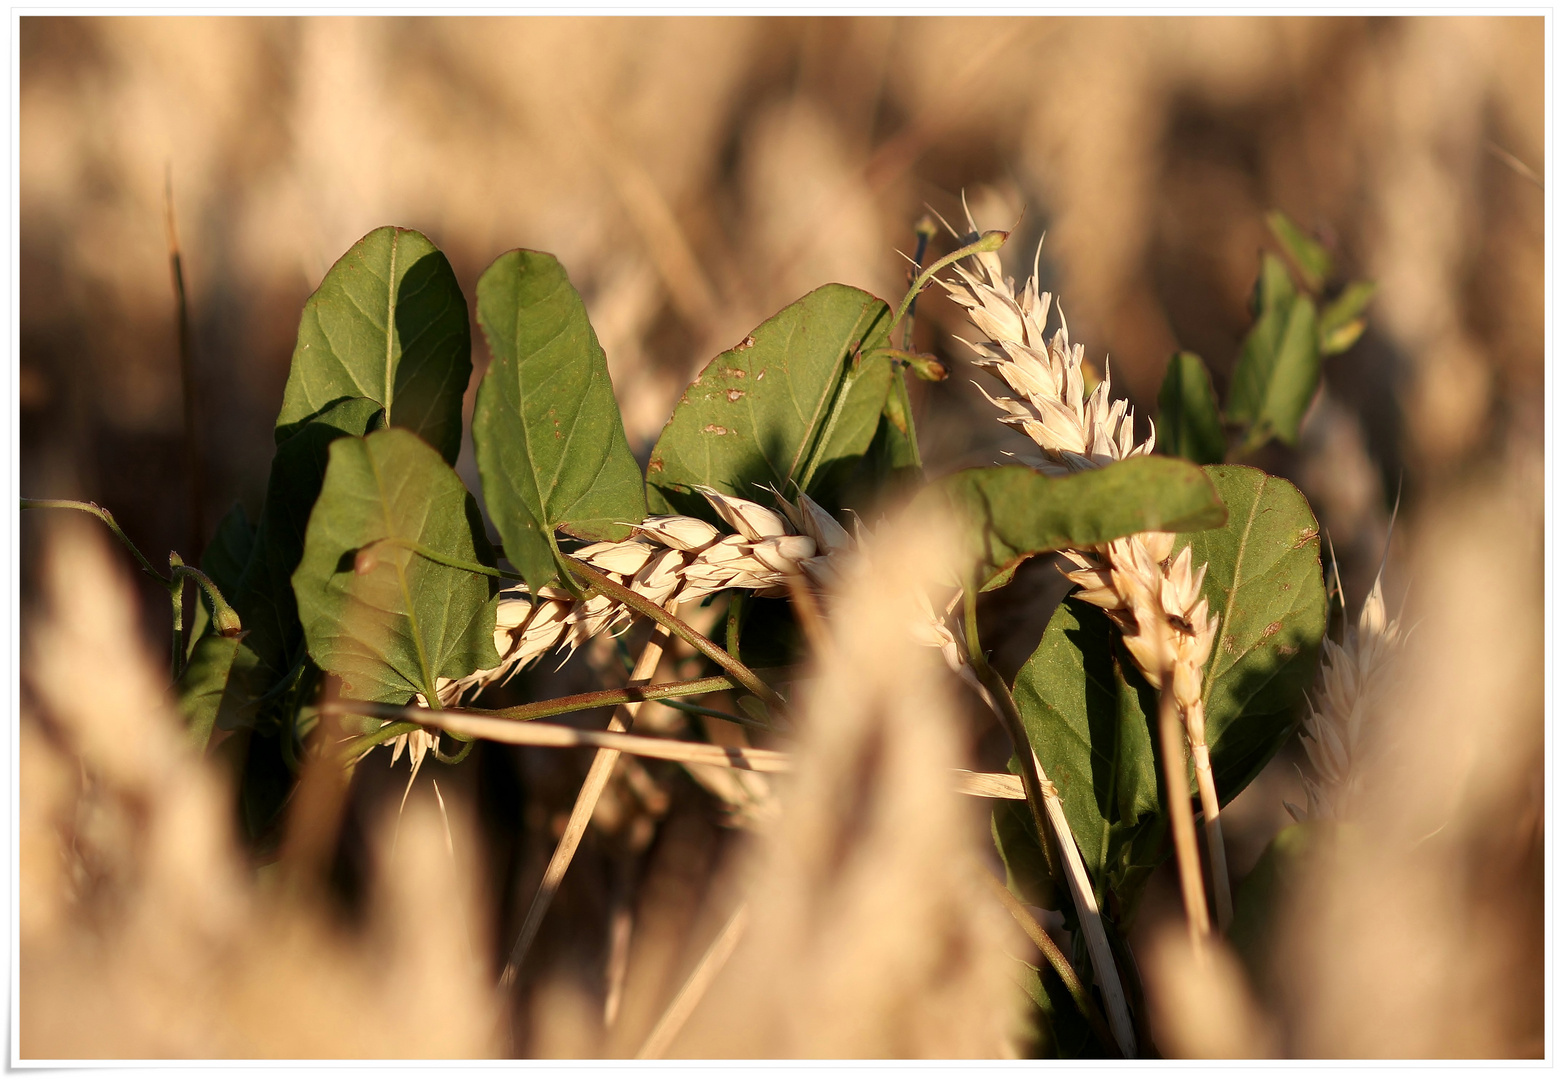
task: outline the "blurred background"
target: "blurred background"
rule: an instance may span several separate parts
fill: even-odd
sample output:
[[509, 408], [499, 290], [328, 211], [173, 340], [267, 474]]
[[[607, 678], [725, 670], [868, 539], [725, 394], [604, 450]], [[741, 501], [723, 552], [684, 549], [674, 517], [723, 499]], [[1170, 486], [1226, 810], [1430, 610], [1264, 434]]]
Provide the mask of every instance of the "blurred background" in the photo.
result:
[[[1222, 394], [1242, 335], [1270, 209], [1281, 209], [1334, 250], [1340, 276], [1379, 282], [1365, 338], [1331, 360], [1297, 450], [1273, 448], [1255, 462], [1301, 486], [1331, 538], [1354, 615], [1381, 563], [1394, 494], [1402, 500], [1386, 570], [1391, 607], [1419, 614], [1432, 653], [1411, 740], [1441, 748], [1456, 820], [1505, 820], [1510, 854], [1495, 855], [1490, 832], [1456, 833], [1452, 857], [1490, 906], [1472, 940], [1516, 995], [1478, 1042], [1453, 1051], [1437, 1026], [1403, 1052], [1542, 1052], [1542, 456], [1544, 421], [1544, 39], [1542, 18], [979, 18], [710, 19], [24, 18], [20, 22], [21, 488], [27, 496], [90, 498], [110, 508], [146, 552], [178, 548], [188, 561], [234, 499], [258, 512], [299, 310], [330, 264], [364, 233], [386, 223], [418, 228], [446, 252], [467, 295], [493, 257], [514, 246], [555, 252], [582, 293], [607, 356], [632, 446], [644, 456], [692, 374], [776, 309], [830, 279], [898, 299], [917, 220], [929, 207], [961, 227], [963, 194], [981, 228], [1016, 228], [1003, 256], [1020, 278], [1033, 267], [1061, 299], [1072, 335], [1133, 401], [1143, 433], [1170, 353], [1182, 347], [1203, 355]], [[923, 453], [932, 473], [991, 461], [1014, 443], [974, 387], [959, 312], [934, 291], [920, 304], [916, 344], [948, 360], [953, 378], [913, 387]], [[1231, 866], [1243, 876], [1301, 796], [1290, 750], [1234, 805]], [[984, 612], [1001, 667], [1013, 672], [1033, 648], [1061, 586], [1044, 565]], [[196, 416], [194, 477], [188, 455], [165, 212], [171, 190], [190, 310]], [[1353, 1044], [1353, 1015], [1287, 1025], [1278, 1048], [1317, 1053]], [[694, 862], [670, 872], [672, 896], [717, 865], [717, 826], [675, 815], [673, 828], [701, 834]], [[166, 647], [166, 602], [150, 587], [139, 597], [148, 648]], [[29, 520], [23, 542], [23, 595], [35, 598], [41, 545]], [[1167, 881], [1152, 887], [1143, 924], [1154, 928], [1178, 897]], [[488, 363], [475, 326], [475, 379]], [[477, 487], [469, 444], [458, 469]]]

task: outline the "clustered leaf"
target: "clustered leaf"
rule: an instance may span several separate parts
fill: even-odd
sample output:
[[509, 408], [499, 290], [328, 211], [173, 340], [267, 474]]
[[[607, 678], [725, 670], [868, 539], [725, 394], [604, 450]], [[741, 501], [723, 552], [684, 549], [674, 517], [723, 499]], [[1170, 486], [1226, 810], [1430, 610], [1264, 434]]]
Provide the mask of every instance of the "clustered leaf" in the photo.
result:
[[[492, 361], [477, 390], [471, 431], [484, 504], [526, 589], [507, 590], [497, 623], [497, 558], [475, 498], [453, 468], [462, 439], [462, 402], [471, 374], [467, 303], [443, 254], [418, 232], [387, 227], [367, 234], [334, 265], [305, 306], [275, 434], [277, 447], [260, 516], [253, 524], [237, 505], [222, 519], [201, 566], [243, 619], [242, 637], [217, 635], [205, 599], [177, 692], [194, 741], [204, 747], [214, 729], [253, 727], [239, 798], [251, 836], [260, 836], [288, 796], [321, 674], [335, 676], [346, 698], [398, 704], [480, 689], [565, 640], [575, 645], [630, 618], [601, 595], [579, 596], [560, 547], [628, 587], [699, 597], [742, 581], [770, 596], [786, 592], [786, 575], [805, 571], [826, 582], [851, 542], [831, 511], [919, 482], [923, 471], [903, 368], [943, 377], [939, 361], [892, 349], [890, 307], [862, 290], [829, 284], [790, 304], [705, 366], [675, 407], [642, 472], [628, 442], [602, 350], [582, 299], [553, 255], [520, 249], [501, 255], [479, 278], [475, 309]], [[1022, 464], [963, 470], [922, 488], [916, 500], [964, 523], [979, 587], [1001, 588], [1026, 557], [1160, 532], [1206, 571], [1200, 589], [1219, 634], [1202, 679], [1206, 738], [1222, 798], [1237, 796], [1294, 731], [1327, 617], [1315, 517], [1289, 482], [1223, 459], [1274, 438], [1293, 444], [1320, 378], [1321, 360], [1358, 340], [1374, 285], [1356, 281], [1334, 291], [1331, 253], [1279, 213], [1267, 221], [1288, 259], [1265, 256], [1252, 300], [1253, 317], [1221, 407], [1204, 361], [1188, 351], [1173, 356], [1159, 395], [1160, 457], [1133, 443], [1133, 418], [1101, 388], [1091, 418], [1115, 443], [1051, 459], [1049, 475]], [[1192, 791], [1167, 792], [1153, 725], [1158, 703], [1103, 609], [1068, 596], [1013, 683], [1026, 737], [1056, 789], [1102, 908], [1128, 925], [1149, 874], [1168, 854], [1168, 805]], [[991, 823], [1011, 889], [1030, 902], [1058, 909], [1068, 894], [1052, 877], [1030, 815], [1020, 804], [998, 804]], [[1055, 973], [1020, 967], [1039, 1045], [1070, 1056], [1101, 1051]], [[745, 618], [761, 624], [744, 642], [791, 641], [786, 605], [768, 599], [731, 608], [727, 639], [736, 649]], [[1037, 347], [1037, 376], [1080, 371], [1062, 332]], [[1008, 423], [1066, 423], [1031, 398], [1006, 404]], [[1021, 309], [960, 299], [998, 334]], [[1091, 390], [1074, 375], [1060, 409]], [[1241, 896], [1241, 916], [1256, 922], [1262, 902]], [[1027, 291], [1023, 307], [1047, 312], [1048, 299]], [[753, 502], [773, 490], [782, 514]], [[986, 274], [999, 276], [999, 259], [985, 248]]]
[[1254, 322], [1244, 337], [1229, 383], [1225, 408], [1220, 410], [1205, 363], [1195, 353], [1179, 352], [1171, 359], [1159, 396], [1159, 441], [1161, 450], [1201, 464], [1217, 463], [1230, 456], [1226, 427], [1237, 429], [1231, 456], [1242, 458], [1274, 438], [1290, 446], [1297, 444], [1303, 419], [1320, 384], [1323, 358], [1346, 352], [1361, 337], [1366, 324], [1362, 314], [1377, 289], [1373, 282], [1355, 281], [1342, 286], [1329, 300], [1326, 295], [1336, 269], [1329, 251], [1278, 210], [1266, 218], [1271, 231], [1296, 271], [1302, 288], [1296, 287], [1285, 260], [1265, 253], [1249, 306]]

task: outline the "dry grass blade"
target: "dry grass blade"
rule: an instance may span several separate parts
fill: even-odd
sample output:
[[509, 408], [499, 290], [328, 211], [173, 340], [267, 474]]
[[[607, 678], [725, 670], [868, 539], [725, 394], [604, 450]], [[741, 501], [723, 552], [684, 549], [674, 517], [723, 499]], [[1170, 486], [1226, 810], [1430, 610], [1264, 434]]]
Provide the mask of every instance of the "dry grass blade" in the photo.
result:
[[[510, 987], [567, 870], [619, 756], [619, 751], [605, 748], [596, 754], [573, 808], [565, 830], [547, 867], [501, 976], [500, 986]], [[654, 631], [631, 672], [630, 681], [632, 685], [649, 683], [657, 668], [670, 636], [660, 625]], [[611, 732], [626, 732], [633, 722], [642, 702], [632, 702], [619, 705], [610, 721]]]
[[[615, 731], [597, 731], [537, 722], [520, 722], [469, 711], [384, 707], [363, 703], [331, 703], [321, 709], [326, 715], [367, 713], [388, 719], [436, 726], [450, 732], [512, 745], [565, 748], [590, 746], [609, 751], [696, 765], [723, 767], [763, 773], [781, 773], [793, 770], [792, 758], [788, 752], [741, 746], [727, 746], [636, 735]], [[1025, 801], [1025, 792], [1020, 778], [1010, 773], [983, 773], [962, 769], [949, 769], [953, 791], [978, 797]]]
[[1138, 1052], [1128, 1004], [1103, 924], [1103, 918], [1069, 826], [1062, 803], [1051, 783], [1044, 802], [1051, 826], [1060, 843], [1073, 903], [1083, 929], [1093, 967], [1103, 988], [1115, 1041], [1122, 1055], [1131, 1059]]
[[981, 773], [958, 769], [953, 771], [956, 783], [956, 790], [962, 793], [981, 797], [1025, 801], [1025, 791], [1020, 777], [1010, 773]]
[[[735, 768], [759, 772], [784, 772], [790, 768], [787, 753], [747, 747], [724, 747], [711, 744], [629, 734], [620, 729], [607, 731], [584, 730], [564, 725], [516, 721], [451, 710], [402, 709], [387, 711], [396, 719], [435, 726], [450, 732], [510, 745], [565, 748], [589, 746], [617, 754], [624, 753], [670, 761]], [[335, 707], [356, 713], [368, 711], [361, 705]], [[622, 707], [630, 710], [640, 703], [632, 703]]]
[[749, 910], [747, 902], [741, 904], [719, 933], [659, 1020], [636, 1056], [640, 1059], [657, 1059], [664, 1055], [734, 951], [748, 924]]
[[166, 230], [171, 279], [174, 294], [183, 414], [185, 463], [187, 472], [187, 558], [194, 564], [198, 559], [207, 537], [203, 517], [204, 491], [199, 417], [201, 412], [195, 376], [187, 296], [174, 206], [171, 165], [166, 165], [165, 175]]

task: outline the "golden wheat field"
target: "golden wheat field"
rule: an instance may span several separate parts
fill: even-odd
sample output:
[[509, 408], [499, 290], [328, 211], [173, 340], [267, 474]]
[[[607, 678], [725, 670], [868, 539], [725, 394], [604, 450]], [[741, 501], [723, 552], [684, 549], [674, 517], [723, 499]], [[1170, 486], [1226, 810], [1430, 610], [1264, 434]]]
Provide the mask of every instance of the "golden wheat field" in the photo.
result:
[[[18, 1017], [12, 1059], [1010, 1059], [1034, 1057], [1540, 1059], [1546, 1054], [1544, 630], [1545, 24], [1540, 17], [24, 17], [19, 20], [19, 493], [101, 505], [153, 565], [144, 574], [106, 528], [83, 515], [29, 510], [20, 522]], [[830, 282], [898, 306], [911, 272], [967, 244], [989, 244], [923, 292], [887, 370], [911, 372], [869, 427], [899, 422], [929, 483], [1002, 464], [1031, 483], [1077, 483], [1183, 439], [1165, 377], [1176, 353], [1198, 354], [1232, 429], [1257, 334], [1262, 252], [1290, 252], [1288, 295], [1326, 323], [1333, 298], [1373, 281], [1363, 322], [1320, 344], [1291, 429], [1206, 458], [1297, 492], [1326, 635], [1244, 766], [1226, 764], [1216, 673], [1244, 612], [1196, 599], [1222, 573], [1213, 519], [1051, 542], [980, 599], [961, 522], [881, 486], [832, 522], [797, 489], [726, 491], [646, 502], [684, 404], [765, 336], [769, 317]], [[191, 584], [172, 675], [163, 551], [223, 578], [227, 522], [271, 518], [313, 304], [372, 234], [428, 243], [471, 310], [455, 315], [450, 439], [441, 470], [468, 570], [357, 548], [326, 569], [351, 585], [423, 565], [421, 605], [476, 589], [475, 657], [353, 709], [351, 663], [326, 650], [375, 636], [319, 620], [303, 583], [326, 525], [300, 516], [281, 594], [302, 623], [285, 731], [219, 714], [192, 739], [196, 658], [263, 640], [250, 607], [236, 637]], [[635, 519], [543, 530], [544, 588], [520, 556], [483, 434], [505, 360], [493, 308], [500, 253], [520, 248], [557, 258], [606, 361], [597, 445], [634, 461]], [[1152, 794], [1125, 875], [1110, 875], [1129, 796], [1071, 787], [1070, 748], [1033, 737], [1040, 785], [1020, 754], [1049, 640], [1079, 642], [1099, 622]], [[999, 836], [1007, 806], [1055, 884], [1032, 892]], [[612, 690], [715, 679], [702, 706]], [[1071, 375], [1057, 402], [1019, 371], [1034, 362]], [[1207, 800], [1203, 708], [1227, 805]], [[1172, 612], [1152, 646], [1133, 598]], [[594, 708], [558, 716], [525, 708], [587, 693]], [[498, 535], [522, 585], [491, 586]], [[1192, 798], [1161, 797], [1188, 749]], [[1072, 702], [1098, 685], [1086, 646]], [[320, 506], [347, 464], [333, 441]], [[366, 448], [393, 445], [374, 424], [349, 433]], [[1047, 344], [1062, 313], [1079, 354]], [[453, 710], [421, 726], [403, 704]], [[1101, 850], [1078, 827], [1099, 806]], [[1309, 238], [1289, 247], [1274, 210]]]

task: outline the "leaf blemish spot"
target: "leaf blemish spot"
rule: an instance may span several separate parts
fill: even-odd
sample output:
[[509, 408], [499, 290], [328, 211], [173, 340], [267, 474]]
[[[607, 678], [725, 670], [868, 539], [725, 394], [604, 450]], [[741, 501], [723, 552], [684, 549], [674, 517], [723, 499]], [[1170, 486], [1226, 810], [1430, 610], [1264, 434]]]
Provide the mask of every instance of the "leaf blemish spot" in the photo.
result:
[[740, 351], [748, 349], [755, 345], [755, 341], [753, 335], [748, 335], [731, 351]]
[[744, 391], [735, 389], [729, 389], [726, 394], [728, 401], [735, 402], [744, 397]]
[[758, 371], [755, 377], [757, 382], [763, 379], [765, 374], [765, 369], [760, 369], [762, 370]]
[[735, 368], [724, 369], [724, 374], [732, 378], [741, 379], [745, 378], [747, 374], [744, 370]]
[[722, 436], [730, 433], [728, 428], [715, 424], [708, 423], [702, 430], [706, 433]]
[[1274, 621], [1267, 626], [1263, 631], [1261, 637], [1263, 641], [1279, 632], [1282, 624], [1278, 621]]

